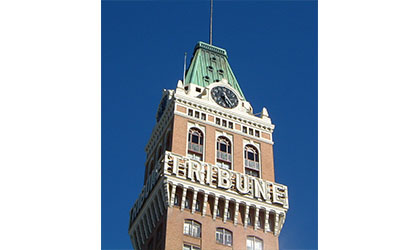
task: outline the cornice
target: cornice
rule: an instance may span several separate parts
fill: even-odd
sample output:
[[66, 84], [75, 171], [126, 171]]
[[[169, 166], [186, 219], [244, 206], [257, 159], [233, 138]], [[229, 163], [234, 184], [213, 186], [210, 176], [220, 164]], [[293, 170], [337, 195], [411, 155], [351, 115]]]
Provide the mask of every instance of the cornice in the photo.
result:
[[230, 118], [237, 122], [241, 122], [248, 125], [252, 125], [257, 128], [266, 130], [266, 132], [272, 133], [275, 127], [275, 125], [271, 123], [264, 122], [261, 118], [242, 112], [236, 112], [224, 109], [208, 101], [185, 95], [181, 95], [175, 92], [174, 97], [176, 103], [179, 103], [196, 108], [198, 108], [214, 114], [223, 116], [227, 118]]

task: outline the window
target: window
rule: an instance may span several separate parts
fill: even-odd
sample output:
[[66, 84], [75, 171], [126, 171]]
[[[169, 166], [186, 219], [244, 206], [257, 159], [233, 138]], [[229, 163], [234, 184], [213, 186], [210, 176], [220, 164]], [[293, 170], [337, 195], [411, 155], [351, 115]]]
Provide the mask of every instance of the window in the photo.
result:
[[251, 217], [249, 216], [248, 215], [247, 221], [247, 225], [252, 225]]
[[249, 128], [249, 133], [250, 135], [254, 135], [254, 130], [251, 128]]
[[201, 236], [201, 224], [198, 223], [198, 222], [191, 220], [185, 220], [184, 223], [184, 234], [187, 235], [194, 237], [200, 238]]
[[216, 231], [216, 242], [220, 244], [231, 246], [232, 246], [232, 232], [224, 228], [217, 228]]
[[247, 133], [247, 127], [243, 126], [243, 133]]
[[188, 109], [188, 114], [189, 116], [193, 116], [193, 110], [192, 109]]
[[219, 207], [219, 205], [216, 209], [216, 216], [218, 217], [222, 217], [221, 210]]
[[232, 209], [228, 208], [227, 213], [227, 218], [228, 220], [232, 220], [232, 215], [231, 210]]
[[227, 126], [231, 129], [233, 129], [233, 122], [229, 122], [229, 126]]
[[190, 200], [188, 196], [185, 198], [184, 205], [186, 209], [190, 209], [191, 208], [190, 205]]
[[232, 156], [232, 152], [231, 143], [229, 139], [223, 136], [219, 136], [217, 140], [217, 165], [222, 168], [229, 169], [231, 169]]
[[204, 120], [206, 120], [206, 114], [202, 113], [201, 115], [201, 119]]
[[200, 211], [200, 202], [197, 198], [195, 206], [195, 211]]
[[196, 87], [196, 91], [200, 93], [201, 92], [201, 88]]
[[183, 249], [184, 250], [200, 250], [200, 247], [194, 246], [188, 244], [184, 244]]
[[175, 194], [174, 199], [174, 205], [175, 205], [179, 206], [179, 198], [178, 194]]
[[225, 127], [227, 126], [227, 121], [226, 120], [222, 120], [222, 126]]
[[195, 118], [199, 118], [200, 117], [200, 113], [197, 111], [195, 111]]
[[258, 149], [255, 147], [251, 145], [246, 145], [245, 148], [244, 152], [245, 166], [245, 173], [252, 176], [259, 177], [260, 166], [259, 161], [259, 156]]
[[257, 130], [255, 130], [255, 135], [256, 137], [260, 137], [260, 132]]
[[216, 124], [219, 125], [220, 125], [221, 121], [220, 118], [216, 118]]
[[190, 157], [197, 160], [202, 160], [203, 152], [203, 134], [199, 129], [195, 128], [191, 128], [189, 131], [188, 140], [188, 152]]
[[260, 239], [254, 236], [248, 236], [247, 239], [247, 250], [263, 250], [263, 241]]
[[267, 231], [270, 232], [274, 231], [273, 230], [273, 220], [270, 218], [269, 217]]

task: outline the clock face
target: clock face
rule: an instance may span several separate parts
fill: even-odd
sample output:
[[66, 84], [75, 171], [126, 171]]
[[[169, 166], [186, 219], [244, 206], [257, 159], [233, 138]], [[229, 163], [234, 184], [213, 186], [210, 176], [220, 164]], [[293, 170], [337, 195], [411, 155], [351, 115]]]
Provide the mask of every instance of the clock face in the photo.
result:
[[237, 106], [238, 104], [238, 99], [237, 97], [233, 91], [225, 87], [219, 86], [215, 87], [211, 90], [211, 95], [214, 101], [221, 106], [225, 108], [233, 108]]

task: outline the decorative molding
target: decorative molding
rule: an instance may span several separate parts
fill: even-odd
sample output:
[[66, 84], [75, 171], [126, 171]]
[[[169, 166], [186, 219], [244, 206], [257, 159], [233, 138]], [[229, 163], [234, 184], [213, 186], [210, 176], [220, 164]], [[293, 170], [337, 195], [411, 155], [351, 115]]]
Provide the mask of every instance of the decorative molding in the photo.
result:
[[223, 222], [226, 223], [227, 218], [227, 214], [229, 206], [229, 199], [226, 199], [225, 197], [225, 204], [223, 216]]
[[238, 221], [239, 209], [239, 201], [238, 203], [235, 199], [235, 204], [234, 219], [234, 225], [236, 226]]
[[191, 212], [193, 215], [195, 212], [195, 208], [197, 199], [198, 191], [195, 189], [194, 188], [193, 195], [193, 199], [192, 203]]
[[255, 207], [255, 215], [254, 226], [254, 230], [256, 230], [260, 227], [258, 227], [258, 222], [261, 223], [261, 221], [259, 219], [259, 208], [257, 207]]
[[215, 123], [207, 121], [202, 120], [198, 118], [193, 117], [183, 113], [176, 111], [174, 111], [174, 115], [178, 115], [179, 116], [190, 120], [195, 122], [204, 124], [212, 126], [216, 128], [217, 129], [225, 130], [235, 134], [237, 134], [249, 139], [251, 139], [252, 138], [253, 140], [262, 142], [273, 145], [275, 143], [271, 140], [268, 140], [264, 138], [260, 137], [258, 138], [256, 137], [251, 137], [247, 134], [246, 134], [239, 130], [233, 129], [231, 129], [227, 127], [220, 126]]
[[204, 199], [202, 213], [203, 218], [206, 214], [206, 210], [208, 201], [208, 193], [206, 192], [204, 192]]
[[215, 220], [217, 215], [218, 205], [219, 201], [219, 197], [217, 196], [215, 196], [215, 199], [213, 213], [213, 220]]
[[212, 114], [218, 114], [226, 118], [230, 118], [234, 120], [232, 121], [240, 122], [249, 126], [254, 126], [259, 129], [262, 129], [268, 132], [272, 133], [275, 127], [273, 123], [266, 122], [261, 118], [249, 113], [237, 111], [238, 110], [228, 110], [218, 106], [217, 104], [204, 100], [199, 99], [195, 97], [191, 97], [186, 95], [181, 95], [175, 92], [174, 97], [176, 103], [182, 104], [187, 107], [198, 108], [196, 109], [202, 110], [208, 112]]
[[249, 211], [250, 206], [247, 204], [246, 203], [245, 214], [244, 226], [246, 229], [248, 225]]

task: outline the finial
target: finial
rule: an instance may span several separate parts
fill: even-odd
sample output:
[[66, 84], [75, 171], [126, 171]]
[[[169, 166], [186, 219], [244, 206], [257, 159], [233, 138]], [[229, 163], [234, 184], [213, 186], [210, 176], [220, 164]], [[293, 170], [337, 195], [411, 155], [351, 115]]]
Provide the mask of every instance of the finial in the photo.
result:
[[183, 89], [183, 85], [184, 86], [182, 82], [180, 81], [182, 80], [178, 80], [177, 87], [178, 88]]
[[264, 106], [262, 110], [262, 115], [261, 116], [262, 118], [267, 117], [268, 119], [269, 115], [267, 110]]

